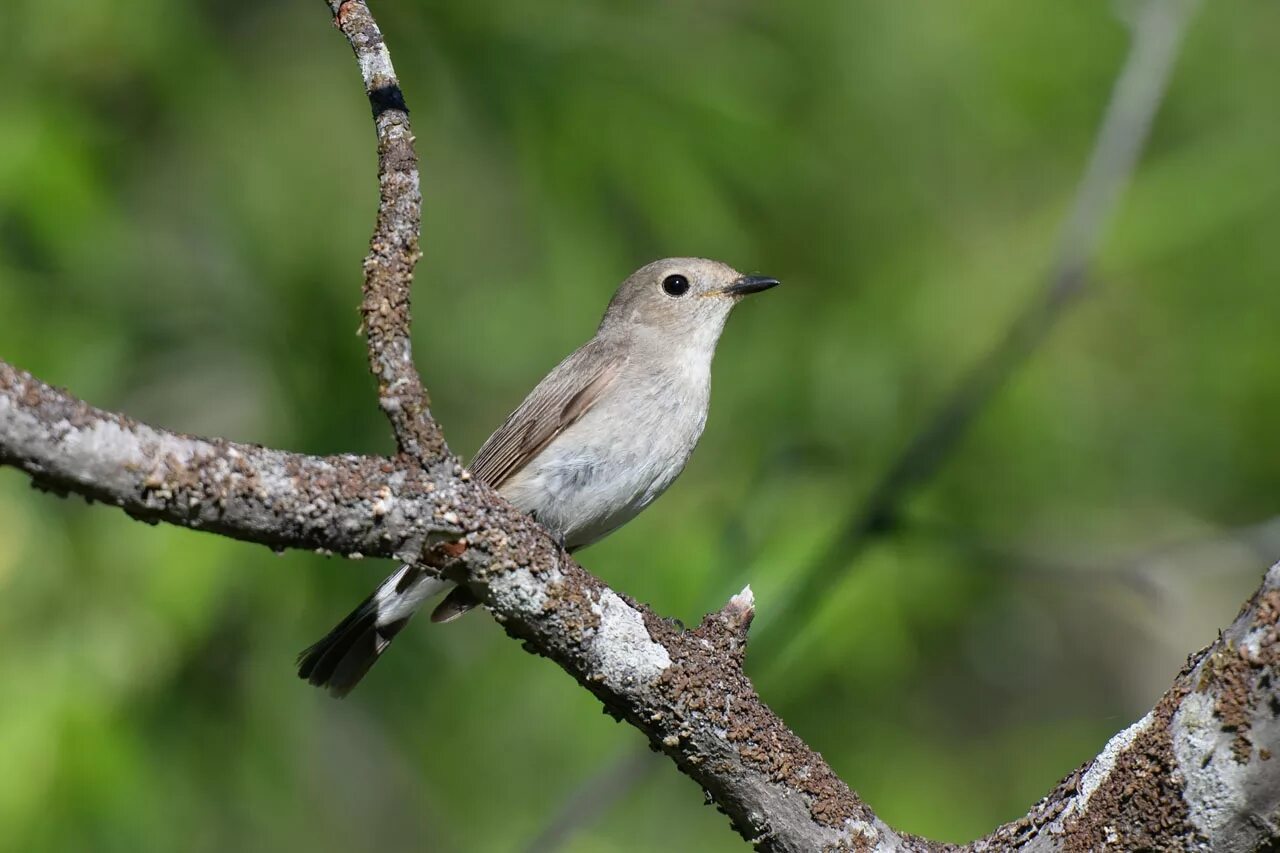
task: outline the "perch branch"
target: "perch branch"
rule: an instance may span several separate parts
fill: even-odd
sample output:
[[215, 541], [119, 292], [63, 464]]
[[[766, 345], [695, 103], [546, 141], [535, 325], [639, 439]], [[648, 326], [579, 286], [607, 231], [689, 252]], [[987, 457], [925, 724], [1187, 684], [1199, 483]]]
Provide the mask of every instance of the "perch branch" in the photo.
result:
[[741, 833], [773, 851], [822, 850], [861, 838], [894, 839], [820, 757], [806, 746], [757, 696], [741, 669], [745, 638], [755, 605], [748, 589], [693, 631], [684, 631], [611, 590], [562, 553], [544, 529], [506, 503], [496, 492], [450, 468], [433, 475], [406, 459], [347, 456], [321, 458], [168, 432], [94, 408], [0, 361], [0, 464], [21, 469], [38, 485], [116, 505], [135, 518], [172, 523], [271, 546], [313, 548], [350, 556], [361, 554], [411, 559], [431, 540], [451, 540], [449, 577], [470, 587], [511, 635], [524, 640], [529, 651], [551, 658], [603, 701], [612, 714], [633, 724], [713, 796]]
[[36, 486], [60, 493], [74, 493], [119, 507], [132, 517], [153, 523], [162, 521], [279, 548], [306, 548], [347, 555], [413, 558], [433, 535], [447, 537], [457, 529], [445, 519], [448, 484], [443, 489], [419, 468], [397, 464], [394, 460], [352, 455], [314, 457], [216, 439], [204, 439], [161, 430], [91, 406], [0, 361], [0, 464], [25, 470]]

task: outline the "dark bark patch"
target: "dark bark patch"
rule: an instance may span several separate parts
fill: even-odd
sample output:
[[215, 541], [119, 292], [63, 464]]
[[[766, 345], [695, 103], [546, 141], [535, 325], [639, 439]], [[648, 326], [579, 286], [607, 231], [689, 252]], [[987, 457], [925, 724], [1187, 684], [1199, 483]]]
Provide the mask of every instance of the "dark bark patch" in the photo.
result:
[[408, 108], [401, 90], [397, 84], [388, 84], [369, 91], [368, 97], [371, 105], [374, 118], [380, 117], [385, 111], [397, 111], [407, 114]]
[[1083, 813], [1069, 817], [1064, 822], [1063, 853], [1088, 853], [1101, 850], [1168, 850], [1171, 839], [1183, 839], [1189, 844], [1199, 836], [1189, 821], [1189, 811], [1183, 797], [1183, 786], [1171, 738], [1171, 722], [1189, 688], [1180, 684], [1166, 694], [1153, 710], [1150, 722], [1118, 757], [1111, 771], [1092, 794]]
[[1275, 676], [1278, 661], [1277, 622], [1280, 617], [1280, 590], [1270, 589], [1260, 593], [1251, 604], [1255, 609], [1255, 616], [1250, 629], [1236, 639], [1235, 645], [1225, 638], [1216, 652], [1206, 661], [1199, 680], [1201, 690], [1212, 690], [1216, 696], [1214, 712], [1224, 731], [1233, 732], [1232, 755], [1237, 763], [1247, 764], [1253, 756], [1254, 746], [1251, 736], [1253, 721], [1262, 710], [1259, 706], [1266, 699], [1266, 713], [1276, 716], [1280, 701], [1276, 695]]
[[[726, 611], [709, 616], [696, 630], [682, 631], [646, 612], [650, 634], [666, 646], [674, 661], [661, 678], [658, 689], [671, 713], [664, 746], [669, 753], [680, 751], [693, 726], [701, 732], [723, 732], [719, 750], [715, 743], [703, 744], [704, 753], [690, 756], [686, 749], [682, 763], [731, 762], [735, 759], [779, 785], [804, 795], [813, 821], [840, 831], [851, 820], [871, 822], [874, 817], [817, 753], [812, 750], [761, 701], [742, 669], [745, 631], [741, 621]], [[719, 800], [725, 792], [717, 790], [715, 775], [703, 773], [701, 781]], [[868, 840], [854, 837], [852, 849], [872, 846]]]

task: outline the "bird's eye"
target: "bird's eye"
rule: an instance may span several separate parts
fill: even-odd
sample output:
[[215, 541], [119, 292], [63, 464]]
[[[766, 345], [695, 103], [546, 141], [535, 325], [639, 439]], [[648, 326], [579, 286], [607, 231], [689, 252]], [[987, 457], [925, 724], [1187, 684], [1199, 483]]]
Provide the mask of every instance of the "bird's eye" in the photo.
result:
[[672, 274], [663, 279], [662, 284], [662, 288], [664, 292], [671, 296], [678, 297], [683, 295], [689, 291], [690, 284], [687, 278], [683, 275], [677, 274]]

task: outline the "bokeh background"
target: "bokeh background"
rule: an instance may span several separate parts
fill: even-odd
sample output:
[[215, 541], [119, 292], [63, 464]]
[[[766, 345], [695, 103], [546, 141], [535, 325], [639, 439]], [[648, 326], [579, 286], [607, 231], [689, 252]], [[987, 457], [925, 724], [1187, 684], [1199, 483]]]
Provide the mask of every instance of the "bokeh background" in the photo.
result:
[[[382, 0], [376, 6], [414, 114], [424, 172], [426, 253], [416, 287], [416, 355], [454, 448], [468, 456], [546, 370], [590, 334], [616, 281], [653, 257], [697, 253], [782, 278], [786, 285], [739, 308], [719, 349], [709, 427], [684, 477], [642, 517], [580, 558], [615, 587], [691, 624], [749, 581], [761, 614], [747, 666], [764, 697], [896, 828], [962, 841], [1015, 817], [1154, 703], [1188, 653], [1211, 641], [1280, 553], [1280, 241], [1279, 5], [1251, 0], [1216, 0], [1195, 16], [1142, 161], [1106, 235], [1089, 283], [888, 526], [845, 555], [833, 548], [878, 478], [1043, 285], [1058, 235], [1129, 42], [1130, 2], [980, 1], [922, 6], [896, 0], [662, 3], [591, 0]], [[392, 566], [268, 550], [185, 530], [140, 525], [111, 510], [32, 491], [19, 473], [2, 471], [0, 489], [0, 848], [8, 850], [615, 851], [744, 849], [699, 793], [550, 663], [526, 655], [481, 613], [444, 628], [414, 623], [351, 699], [338, 703], [294, 678], [292, 657], [361, 599]], [[157, 0], [20, 0], [8, 6], [0, 108], [0, 356], [93, 402], [178, 430], [321, 453], [390, 450], [356, 330], [360, 267], [376, 202], [373, 133], [354, 62], [319, 0], [243, 4]], [[783, 605], [818, 565], [836, 566], [803, 609]]]

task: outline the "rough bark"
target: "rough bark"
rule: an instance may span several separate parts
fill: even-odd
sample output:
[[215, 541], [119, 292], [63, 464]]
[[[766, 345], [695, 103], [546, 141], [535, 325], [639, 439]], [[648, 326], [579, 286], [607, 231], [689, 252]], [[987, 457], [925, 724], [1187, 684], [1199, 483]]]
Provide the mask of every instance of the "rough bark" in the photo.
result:
[[361, 311], [363, 329], [366, 333], [370, 368], [378, 382], [379, 405], [391, 423], [400, 450], [425, 464], [450, 456], [443, 435], [430, 413], [429, 397], [412, 360], [410, 296], [415, 266], [421, 255], [419, 248], [421, 197], [416, 151], [407, 108], [381, 31], [365, 3], [346, 0], [327, 0], [337, 26], [353, 48], [373, 114], [378, 143], [378, 173], [380, 201], [364, 269], [365, 273]]
[[964, 848], [898, 834], [878, 819], [829, 766], [762, 702], [741, 667], [755, 600], [748, 589], [689, 631], [612, 590], [577, 565], [542, 529], [456, 465], [430, 412], [409, 351], [408, 289], [417, 250], [417, 185], [408, 120], [382, 39], [364, 2], [328, 3], [357, 55], [376, 115], [383, 192], [364, 288], [371, 366], [402, 451], [397, 457], [318, 457], [166, 432], [90, 406], [0, 361], [0, 464], [23, 470], [37, 485], [110, 503], [143, 520], [176, 524], [275, 547], [320, 549], [348, 556], [422, 557], [474, 591], [506, 631], [533, 653], [551, 658], [706, 790], [742, 836], [767, 851], [860, 850], [943, 851], [1150, 849], [1253, 850], [1276, 839], [1280, 784], [1273, 755], [1280, 747], [1280, 699], [1276, 694], [1280, 567], [1272, 568], [1260, 590], [1214, 646], [1194, 657], [1153, 712], [1112, 740], [1097, 759], [1072, 775], [1025, 817]]
[[1023, 818], [970, 845], [976, 851], [1019, 849], [1028, 851], [1163, 850], [1243, 851], [1271, 849], [1280, 835], [1280, 754], [1280, 698], [1276, 681], [1280, 674], [1280, 567], [1278, 563], [1267, 572], [1263, 584], [1214, 644], [1191, 657], [1171, 687], [1147, 715], [1111, 739], [1098, 757], [1072, 774]]

